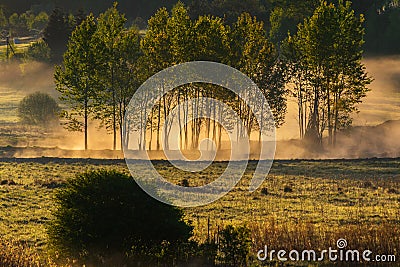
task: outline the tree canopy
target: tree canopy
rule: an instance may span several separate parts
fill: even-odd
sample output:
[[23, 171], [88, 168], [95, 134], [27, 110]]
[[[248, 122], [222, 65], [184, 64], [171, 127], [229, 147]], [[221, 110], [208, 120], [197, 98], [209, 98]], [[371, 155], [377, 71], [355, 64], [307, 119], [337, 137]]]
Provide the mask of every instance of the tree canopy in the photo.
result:
[[289, 36], [285, 50], [289, 68], [289, 75], [292, 79], [293, 85], [293, 95], [297, 98], [299, 110], [299, 120], [300, 136], [318, 144], [322, 144], [323, 133], [327, 128], [328, 134], [328, 143], [334, 145], [337, 131], [351, 125], [351, 114], [358, 109], [356, 104], [360, 103], [368, 90], [366, 86], [372, 81], [365, 71], [365, 67], [361, 62], [364, 31], [362, 24], [364, 19], [362, 15], [357, 16], [351, 8], [350, 1], [345, 4], [340, 1], [337, 5], [322, 2], [315, 10], [313, 15], [298, 26], [298, 30], [295, 35]]

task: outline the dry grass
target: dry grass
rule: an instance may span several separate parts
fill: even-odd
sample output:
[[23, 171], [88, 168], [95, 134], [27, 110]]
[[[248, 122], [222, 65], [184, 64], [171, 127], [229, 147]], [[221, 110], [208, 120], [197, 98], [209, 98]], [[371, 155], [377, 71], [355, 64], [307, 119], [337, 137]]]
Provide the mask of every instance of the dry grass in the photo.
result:
[[[334, 246], [337, 239], [344, 238], [348, 241], [349, 247], [361, 250], [367, 248], [375, 253], [399, 255], [400, 247], [400, 182], [399, 159], [372, 159], [368, 160], [297, 161], [276, 161], [269, 175], [261, 187], [254, 193], [248, 192], [248, 185], [257, 162], [251, 162], [243, 178], [235, 188], [220, 200], [206, 206], [185, 209], [186, 219], [192, 222], [196, 240], [200, 242], [217, 237], [219, 231], [227, 224], [246, 225], [251, 229], [253, 241], [252, 256], [266, 245], [276, 249], [284, 248], [291, 249], [326, 249]], [[4, 240], [13, 240], [4, 251], [26, 251], [14, 254], [31, 259], [32, 255], [40, 257], [41, 264], [50, 265], [46, 251], [45, 223], [51, 219], [51, 211], [53, 207], [52, 196], [67, 178], [90, 169], [105, 168], [127, 171], [124, 161], [110, 160], [49, 159], [43, 158], [32, 160], [27, 159], [3, 160], [0, 164], [0, 180], [15, 181], [15, 186], [7, 183], [0, 185], [0, 230]], [[207, 183], [216, 178], [226, 168], [226, 163], [216, 163], [201, 173], [184, 174], [162, 161], [154, 162], [159, 172], [177, 184], [186, 179], [190, 186]], [[138, 172], [142, 167], [139, 161], [135, 168]]]

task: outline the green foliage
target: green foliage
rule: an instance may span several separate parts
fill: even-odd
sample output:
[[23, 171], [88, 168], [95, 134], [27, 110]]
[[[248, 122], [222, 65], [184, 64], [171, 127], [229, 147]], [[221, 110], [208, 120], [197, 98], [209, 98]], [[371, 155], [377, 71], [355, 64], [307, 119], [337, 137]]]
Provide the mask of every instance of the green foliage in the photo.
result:
[[53, 98], [47, 94], [38, 92], [36, 92], [25, 97], [20, 103], [18, 109], [18, 115], [22, 123], [41, 126], [45, 127], [50, 126], [58, 121], [59, 106]]
[[95, 89], [98, 88], [98, 82], [96, 74], [96, 67], [98, 63], [94, 47], [95, 43], [93, 37], [97, 28], [93, 14], [89, 15], [73, 32], [69, 40], [67, 50], [64, 55], [63, 65], [56, 66], [55, 77], [56, 90], [62, 94], [60, 98], [72, 110], [64, 111], [63, 115], [67, 120], [66, 125], [67, 129], [75, 131], [84, 131], [85, 135], [85, 147], [87, 150], [87, 135], [88, 119], [90, 114], [93, 110], [93, 97]]
[[234, 24], [238, 16], [245, 12], [257, 17], [261, 20], [266, 21], [268, 17], [270, 3], [266, 3], [266, 1], [254, 0], [233, 0], [229, 1], [213, 0], [209, 1], [207, 0], [193, 0], [188, 4], [189, 6], [190, 16], [194, 19], [200, 16], [209, 15], [215, 16], [223, 18], [228, 25]]
[[30, 44], [26, 52], [25, 53], [25, 57], [30, 60], [33, 60], [43, 62], [50, 62], [51, 58], [51, 53], [50, 49], [46, 43], [42, 40], [40, 40], [31, 44]]
[[345, 5], [340, 1], [336, 6], [323, 1], [311, 17], [298, 26], [298, 31], [293, 37], [289, 36], [285, 51], [289, 73], [295, 84], [293, 94], [298, 100], [300, 137], [304, 137], [314, 144], [321, 144], [324, 131], [328, 131], [328, 144], [335, 143], [336, 131], [346, 128], [351, 124], [351, 114], [357, 111], [357, 104], [360, 103], [368, 90], [367, 86], [371, 81], [366, 72], [365, 67], [361, 62], [364, 31], [362, 24], [364, 20], [362, 16], [356, 16], [348, 1]]
[[13, 36], [26, 36], [32, 34], [37, 34], [44, 29], [47, 24], [48, 20], [48, 16], [46, 12], [40, 12], [37, 16], [31, 11], [29, 10], [20, 14], [14, 13], [9, 17], [8, 22], [3, 20], [5, 17], [1, 10], [0, 13], [0, 29], [6, 29], [6, 26], [9, 26], [9, 30]]
[[35, 30], [38, 32], [39, 32], [45, 28], [49, 20], [49, 17], [47, 13], [45, 12], [41, 12], [30, 22], [29, 26], [28, 24], [30, 30]]
[[57, 209], [53, 212], [54, 218], [48, 226], [49, 241], [53, 250], [64, 256], [69, 256], [80, 259], [89, 258], [97, 262], [104, 262], [115, 254], [130, 254], [134, 257], [148, 260], [157, 255], [161, 257], [173, 257], [191, 235], [192, 228], [182, 220], [183, 213], [176, 208], [162, 203], [149, 196], [139, 187], [131, 177], [117, 171], [99, 170], [79, 174], [74, 178], [68, 180], [65, 187], [56, 194]]
[[130, 100], [139, 84], [137, 76], [139, 66], [137, 62], [140, 55], [139, 42], [139, 31], [135, 28], [125, 29], [126, 20], [125, 16], [118, 11], [116, 2], [113, 7], [109, 8], [106, 12], [102, 13], [97, 20], [97, 29], [94, 36], [95, 43], [96, 57], [99, 63], [96, 69], [99, 80], [100, 86], [95, 98], [96, 104], [95, 114], [104, 126], [113, 133], [114, 145], [114, 151], [116, 148], [116, 142], [118, 129], [122, 137], [122, 127], [124, 123], [124, 118], [125, 112]]
[[7, 25], [8, 25], [8, 21], [6, 16], [5, 15], [3, 11], [3, 8], [0, 7], [0, 30], [5, 30]]
[[249, 229], [244, 226], [237, 226], [227, 225], [221, 232], [220, 243], [221, 261], [227, 266], [247, 266], [248, 258], [250, 251], [252, 242], [251, 241], [251, 234]]
[[[122, 130], [126, 108], [132, 96], [139, 84], [138, 79], [139, 73], [138, 69], [140, 65], [137, 61], [140, 55], [139, 44], [139, 33], [136, 28], [125, 29], [126, 18], [117, 9], [117, 3], [96, 19], [92, 14], [86, 17], [80, 25], [75, 28], [68, 43], [67, 50], [64, 55], [63, 64], [57, 67], [55, 75], [56, 89], [62, 93], [61, 98], [71, 110], [64, 111], [64, 116], [67, 120], [67, 127], [70, 131], [85, 131], [85, 148], [87, 148], [87, 131], [89, 116], [99, 120], [103, 126], [114, 133], [114, 149], [116, 149], [117, 130], [122, 135]], [[79, 20], [78, 14], [74, 19]], [[75, 73], [80, 73], [79, 77]]]
[[371, 7], [366, 14], [366, 20], [365, 25], [366, 29], [365, 42], [366, 40], [365, 46], [366, 52], [372, 54], [400, 54], [400, 23], [399, 19], [400, 15], [400, 5], [388, 5], [384, 8], [378, 10]]
[[71, 20], [65, 12], [58, 8], [55, 8], [49, 17], [47, 25], [43, 32], [44, 40], [47, 44], [51, 50], [52, 56], [53, 61], [58, 62], [62, 60], [62, 56], [66, 49], [67, 42], [71, 34], [72, 28], [76, 25], [73, 25]]

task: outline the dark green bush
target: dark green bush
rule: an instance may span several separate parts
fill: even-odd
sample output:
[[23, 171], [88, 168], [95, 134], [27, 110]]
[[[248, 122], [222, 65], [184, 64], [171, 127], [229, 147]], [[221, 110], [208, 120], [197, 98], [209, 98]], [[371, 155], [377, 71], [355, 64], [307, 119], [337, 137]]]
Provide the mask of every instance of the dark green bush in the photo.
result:
[[250, 231], [247, 227], [243, 226], [239, 226], [235, 227], [231, 225], [228, 225], [222, 230], [220, 238], [220, 253], [221, 251], [220, 259], [222, 263], [226, 266], [247, 266], [248, 258], [250, 252], [251, 246], [251, 235]]
[[40, 40], [29, 45], [29, 46], [25, 54], [25, 57], [30, 60], [34, 60], [42, 62], [50, 62], [51, 58], [51, 53], [50, 49], [46, 43], [42, 40]]
[[56, 101], [49, 95], [45, 93], [38, 92], [25, 96], [19, 104], [18, 111], [18, 115], [22, 123], [47, 127], [57, 122], [58, 120], [58, 113], [60, 109]]
[[183, 212], [176, 208], [162, 203], [154, 199], [144, 192], [130, 176], [114, 171], [100, 170], [79, 174], [73, 179], [69, 179], [64, 187], [57, 192], [56, 197], [57, 208], [53, 213], [54, 218], [48, 226], [48, 234], [50, 247], [52, 251], [62, 256], [94, 262], [99, 265], [115, 260], [116, 255], [125, 258], [124, 264], [137, 261], [148, 262], [155, 259], [159, 261], [176, 261], [181, 256], [185, 254], [184, 250], [192, 233], [192, 227], [183, 221]]

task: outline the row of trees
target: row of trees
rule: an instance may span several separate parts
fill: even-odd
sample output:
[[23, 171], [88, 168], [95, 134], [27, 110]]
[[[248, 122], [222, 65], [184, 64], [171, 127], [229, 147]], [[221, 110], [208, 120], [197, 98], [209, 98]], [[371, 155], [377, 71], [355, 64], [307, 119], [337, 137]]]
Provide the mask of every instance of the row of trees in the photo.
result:
[[[87, 148], [87, 133], [89, 118], [97, 119], [113, 133], [113, 148], [117, 149], [117, 134], [123, 139], [121, 128], [125, 126], [124, 115], [128, 104], [137, 87], [146, 79], [164, 68], [188, 61], [199, 60], [210, 60], [229, 64], [253, 78], [269, 101], [274, 112], [277, 125], [282, 125], [286, 107], [283, 77], [277, 70], [279, 66], [276, 62], [277, 54], [272, 44], [267, 39], [263, 24], [248, 14], [242, 14], [231, 28], [220, 18], [209, 16], [201, 16], [196, 20], [191, 20], [186, 8], [179, 2], [170, 13], [163, 7], [148, 21], [148, 30], [142, 39], [135, 28], [124, 29], [126, 19], [117, 9], [115, 5], [96, 19], [90, 14], [72, 34], [64, 58], [63, 65], [57, 67], [55, 77], [57, 88], [62, 94], [62, 99], [67, 102], [71, 110], [65, 113], [69, 128], [73, 130], [83, 130], [85, 134], [85, 148]], [[197, 84], [182, 87], [164, 96], [156, 105], [150, 114], [141, 114], [150, 118], [146, 126], [136, 122], [131, 128], [140, 132], [139, 149], [144, 149], [148, 145], [150, 150], [154, 147], [153, 136], [156, 149], [160, 149], [162, 126], [174, 106], [189, 99], [201, 97], [212, 97], [228, 103], [240, 114], [250, 132], [258, 127], [248, 107], [229, 91], [214, 86]], [[197, 147], [201, 129], [206, 129], [207, 135], [221, 143], [222, 128], [214, 122], [204, 119], [195, 119], [192, 124], [183, 126], [181, 136], [185, 141], [181, 147]], [[191, 110], [185, 109], [181, 118], [187, 118], [199, 109], [201, 103], [196, 103]], [[168, 148], [167, 138], [164, 138], [164, 148]], [[214, 113], [218, 112], [218, 107], [211, 107]], [[151, 140], [146, 140], [148, 131]]]
[[366, 74], [365, 67], [361, 62], [364, 30], [362, 26], [364, 16], [356, 16], [351, 8], [350, 3], [334, 5], [323, 2], [315, 11], [313, 15], [298, 26], [297, 33], [289, 37], [285, 43], [284, 51], [288, 75], [292, 86], [291, 94], [297, 99], [298, 107], [298, 113], [299, 133], [301, 138], [305, 138], [315, 144], [322, 145], [323, 133], [328, 130], [328, 144], [332, 145], [336, 144], [336, 135], [338, 130], [346, 128], [352, 123], [351, 114], [357, 110], [356, 104], [360, 103], [368, 90], [366, 86], [373, 80]]
[[41, 12], [37, 14], [30, 11], [20, 14], [14, 13], [7, 17], [4, 12], [2, 8], [0, 8], [0, 31], [10, 33], [14, 36], [25, 36], [29, 34], [37, 34], [45, 28], [48, 22], [49, 17], [46, 12]]
[[[189, 12], [192, 17], [196, 17], [200, 15], [207, 14], [223, 17], [228, 22], [233, 23], [238, 14], [243, 12], [247, 12], [263, 21], [269, 31], [271, 40], [277, 45], [285, 39], [289, 30], [293, 34], [297, 32], [297, 25], [312, 14], [321, 1], [317, 0], [281, 0], [277, 1], [271, 0], [253, 0], [231, 1], [209, 0], [194, 0], [189, 2]], [[398, 44], [400, 41], [400, 6], [398, 0], [351, 0], [351, 6], [357, 15], [363, 14], [366, 20], [364, 23], [366, 35], [364, 48], [366, 53], [371, 54], [396, 54], [400, 53], [400, 48]], [[329, 3], [337, 4], [341, 1], [335, 0], [330, 0]]]
[[[164, 95], [149, 113], [144, 111], [125, 122], [124, 115], [130, 100], [139, 85], [152, 75], [170, 66], [189, 61], [202, 60], [221, 62], [236, 68], [251, 78], [262, 91], [269, 103], [278, 127], [284, 122], [287, 92], [298, 99], [300, 137], [305, 138], [320, 147], [325, 132], [328, 131], [328, 143], [334, 146], [337, 132], [351, 124], [351, 116], [367, 92], [367, 85], [371, 82], [361, 62], [364, 31], [362, 16], [357, 16], [349, 3], [344, 4], [340, 1], [337, 5], [322, 2], [315, 10], [312, 16], [299, 25], [296, 34], [290, 35], [277, 47], [268, 39], [273, 37], [266, 32], [263, 23], [246, 13], [241, 14], [233, 24], [229, 25], [221, 18], [207, 15], [191, 19], [188, 11], [182, 3], [178, 3], [170, 13], [163, 7], [149, 20], [147, 33], [142, 37], [135, 28], [125, 28], [126, 18], [117, 9], [116, 4], [96, 19], [93, 15], [88, 15], [72, 34], [62, 64], [56, 68], [55, 78], [57, 89], [71, 110], [63, 112], [70, 130], [84, 130], [86, 150], [88, 141], [87, 129], [90, 119], [97, 119], [113, 133], [113, 148], [117, 149], [117, 137], [128, 142], [128, 136], [122, 137], [122, 128], [138, 132], [138, 149], [159, 149], [164, 141], [164, 150], [169, 148], [168, 139], [171, 129], [171, 124], [164, 128], [166, 138], [161, 138], [163, 126], [174, 107], [191, 99], [210, 97], [224, 102], [237, 112], [249, 134], [260, 128], [250, 108], [237, 96], [230, 91], [213, 85], [193, 84], [182, 86]], [[193, 119], [190, 124], [183, 124], [202, 109], [222, 117], [223, 109], [219, 106], [204, 107], [201, 101], [194, 101], [192, 106], [186, 105], [176, 118], [180, 128], [180, 147], [189, 149], [197, 146], [201, 134], [213, 139], [220, 147], [223, 132], [221, 126], [213, 120], [200, 118]], [[239, 129], [237, 134], [238, 138], [245, 133]], [[139, 122], [144, 118], [148, 118], [145, 124]], [[164, 92], [161, 85], [159, 91]]]
[[[241, 13], [246, 12], [264, 22], [265, 29], [269, 32], [270, 40], [277, 45], [286, 38], [288, 31], [295, 34], [297, 25], [312, 14], [314, 10], [319, 4], [319, 0], [241, 0], [222, 1], [218, 0], [190, 0], [184, 1], [188, 6], [188, 11], [191, 18], [196, 19], [202, 15], [211, 15], [223, 18], [225, 23], [232, 25]], [[398, 44], [400, 40], [400, 25], [399, 21], [400, 7], [398, 0], [352, 0], [352, 7], [357, 15], [365, 14], [366, 41], [364, 47], [367, 54], [395, 54], [400, 52]], [[28, 33], [36, 33], [44, 27], [47, 15], [44, 10], [50, 14], [56, 5], [50, 1], [37, 5], [26, 5], [22, 3], [4, 1], [3, 5], [6, 9], [0, 7], [0, 27], [8, 30], [10, 27], [15, 35], [24, 35]], [[126, 13], [128, 20], [144, 29], [146, 25], [147, 18], [158, 8], [164, 5], [171, 7], [174, 3], [166, 3], [160, 0], [146, 1], [146, 3], [127, 1], [122, 0], [119, 7]], [[110, 5], [111, 0], [93, 4], [91, 0], [84, 3], [80, 1], [70, 1], [56, 4], [60, 7], [73, 13], [79, 13], [83, 10], [97, 13]], [[333, 3], [337, 4], [338, 0], [329, 0]]]

